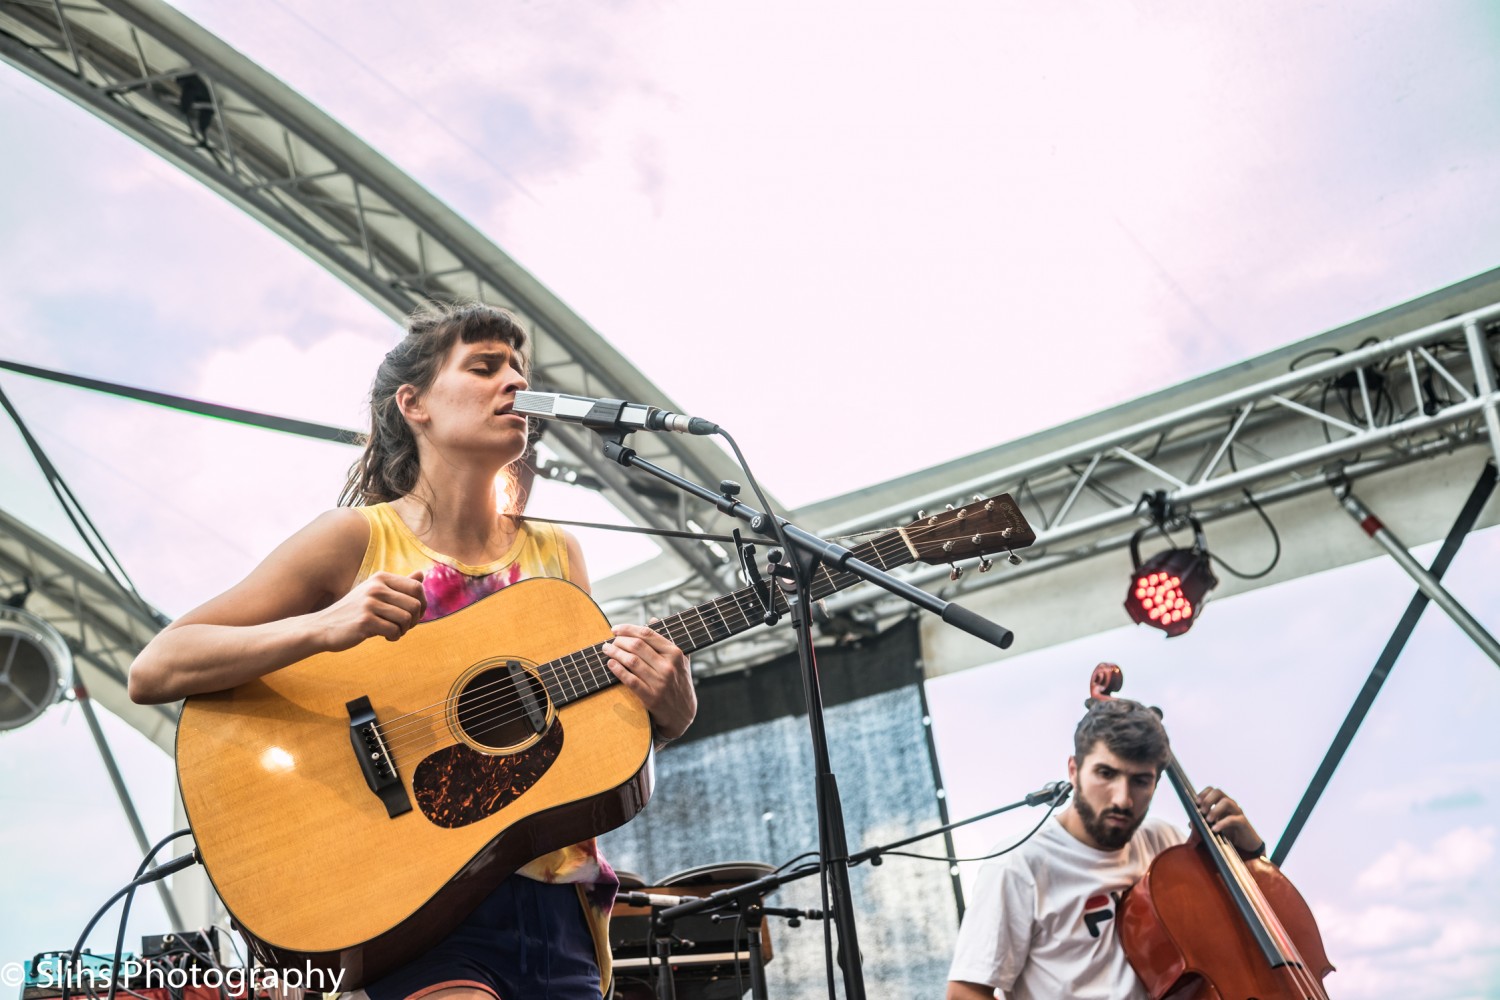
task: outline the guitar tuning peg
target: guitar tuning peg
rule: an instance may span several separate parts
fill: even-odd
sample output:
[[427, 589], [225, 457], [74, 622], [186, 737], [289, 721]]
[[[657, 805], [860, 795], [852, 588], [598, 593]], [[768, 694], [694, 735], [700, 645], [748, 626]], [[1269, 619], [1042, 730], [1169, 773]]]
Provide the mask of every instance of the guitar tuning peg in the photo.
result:
[[963, 569], [959, 566], [955, 564], [950, 564], [950, 573], [949, 575], [950, 581], [958, 581], [963, 574]]
[[1013, 551], [1008, 554], [1008, 562], [1013, 565], [1020, 565], [1025, 561]]
[[977, 502], [983, 502], [986, 498], [981, 494], [977, 493], [973, 495], [972, 499]]
[[919, 509], [916, 513], [915, 520], [921, 520], [927, 516], [925, 509]]
[[945, 505], [945, 509], [948, 510], [952, 510], [954, 509], [954, 505], [950, 503]]
[[981, 556], [978, 565], [978, 571], [981, 573], [987, 572], [993, 565], [992, 561], [986, 556]]

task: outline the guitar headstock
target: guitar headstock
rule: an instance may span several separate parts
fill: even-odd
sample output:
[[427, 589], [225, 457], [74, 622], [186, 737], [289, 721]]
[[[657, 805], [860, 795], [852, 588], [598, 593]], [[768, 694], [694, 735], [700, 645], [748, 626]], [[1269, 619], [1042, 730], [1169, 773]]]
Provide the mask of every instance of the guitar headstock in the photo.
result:
[[935, 564], [951, 563], [961, 559], [1016, 550], [1031, 545], [1037, 537], [1009, 493], [987, 498], [979, 498], [964, 506], [918, 517], [905, 528], [905, 536], [916, 552], [919, 561]]

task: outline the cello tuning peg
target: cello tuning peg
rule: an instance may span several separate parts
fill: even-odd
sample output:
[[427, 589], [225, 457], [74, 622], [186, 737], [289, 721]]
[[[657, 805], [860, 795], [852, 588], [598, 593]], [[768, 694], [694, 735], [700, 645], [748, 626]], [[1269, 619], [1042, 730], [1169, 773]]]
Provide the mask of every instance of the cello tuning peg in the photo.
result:
[[986, 556], [981, 556], [978, 565], [978, 570], [981, 574], [987, 572], [993, 565], [992, 561]]
[[963, 568], [955, 564], [950, 564], [950, 572], [949, 577], [951, 581], [958, 581], [964, 573]]

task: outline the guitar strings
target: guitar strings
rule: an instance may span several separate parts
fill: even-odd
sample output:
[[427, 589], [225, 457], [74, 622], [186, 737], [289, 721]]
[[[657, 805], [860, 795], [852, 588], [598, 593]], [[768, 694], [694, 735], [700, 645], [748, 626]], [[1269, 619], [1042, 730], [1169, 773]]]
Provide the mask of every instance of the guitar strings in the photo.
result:
[[[555, 682], [553, 686], [564, 694], [563, 681], [574, 687], [572, 700], [600, 690], [601, 686], [590, 686], [589, 682], [603, 680], [605, 686], [618, 681], [603, 664], [604, 658], [597, 645], [542, 665], [537, 672], [547, 671]], [[714, 629], [700, 608], [689, 608], [658, 623], [664, 634], [675, 643], [682, 644], [686, 639], [696, 650], [717, 640]], [[389, 751], [411, 749], [411, 740], [400, 735], [415, 726], [425, 726], [452, 708], [457, 698], [451, 696], [422, 710], [397, 717], [380, 727]], [[753, 601], [755, 610], [762, 608], [750, 587], [709, 603], [720, 618], [729, 636], [756, 624], [745, 608], [746, 601]], [[489, 688], [498, 690], [488, 701], [482, 699], [469, 707], [470, 712], [484, 707], [492, 711], [518, 705], [522, 697], [506, 679], [498, 679], [470, 689], [469, 694]], [[890, 555], [905, 550], [898, 537], [886, 541], [883, 553], [877, 545], [870, 546], [883, 563]], [[589, 668], [589, 676], [557, 668], [570, 666], [567, 661], [581, 659]], [[733, 622], [720, 605], [729, 604], [739, 622]], [[838, 584], [826, 567], [820, 567], [836, 590]], [[521, 719], [523, 712], [497, 721], [501, 724]], [[671, 633], [679, 624], [686, 634], [682, 638]], [[688, 617], [696, 612], [701, 625], [692, 625]], [[497, 720], [480, 718], [479, 722], [493, 722]], [[409, 719], [398, 727], [390, 724]], [[541, 677], [542, 683], [547, 686], [547, 677]], [[704, 639], [698, 641], [700, 631]]]
[[[588, 648], [540, 665], [536, 676], [554, 702], [569, 703], [619, 681], [604, 665], [606, 660], [598, 642]], [[468, 689], [465, 694], [479, 698], [466, 707], [466, 712], [490, 712], [475, 716], [475, 724], [507, 724], [525, 717], [523, 710], [501, 718], [492, 717], [499, 711], [519, 706], [521, 696], [508, 679], [496, 679]], [[715, 631], [698, 609], [689, 609], [657, 623], [658, 630], [674, 643], [700, 648], [714, 641]], [[408, 729], [434, 723], [435, 718], [450, 711], [458, 698], [451, 696], [428, 708], [439, 708], [440, 712], [423, 711], [397, 717], [406, 722], [398, 727], [380, 726], [389, 750], [411, 750], [411, 738], [407, 738]], [[754, 620], [745, 609], [745, 601], [754, 599], [742, 591], [712, 602], [722, 622], [720, 626], [731, 635], [754, 626]], [[695, 626], [687, 619], [691, 612], [699, 614], [700, 624]], [[413, 737], [418, 738], [429, 730], [424, 729]]]
[[[604, 664], [607, 659], [597, 645], [539, 666], [537, 675], [555, 705], [567, 704], [619, 682]], [[472, 688], [469, 693], [488, 687], [497, 690], [464, 709], [471, 726], [500, 726], [519, 721], [526, 716], [526, 710], [510, 711], [520, 705], [522, 696], [506, 678]], [[404, 736], [397, 739], [387, 738], [387, 750], [394, 756], [398, 749], [404, 753], [427, 749], [444, 741], [448, 730], [436, 722], [437, 716], [448, 712], [458, 699], [452, 697], [436, 704], [442, 707], [442, 713], [427, 713], [424, 719], [406, 723]], [[686, 635], [673, 635], [673, 623], [660, 622], [656, 627], [677, 645], [692, 641], [691, 633], [696, 629], [707, 630], [707, 640], [694, 648], [700, 648], [713, 640], [713, 634], [707, 625], [696, 627], [680, 621]], [[553, 665], [580, 658], [589, 665], [589, 675], [560, 671]], [[739, 631], [756, 623], [739, 600], [732, 606], [740, 620]], [[565, 695], [559, 675], [575, 688], [570, 697], [560, 700], [553, 692]], [[730, 635], [735, 633], [730, 617], [721, 613], [724, 623], [731, 626]], [[421, 726], [424, 722], [441, 726], [436, 732]], [[422, 727], [415, 734], [409, 731], [414, 726]], [[544, 672], [552, 674], [550, 686]], [[446, 745], [454, 745], [459, 741], [451, 741]]]
[[[619, 682], [603, 663], [607, 660], [598, 644], [542, 665], [538, 669], [538, 677], [556, 704], [559, 700], [553, 694], [554, 690], [564, 695], [563, 680], [574, 688], [573, 695], [560, 703], [565, 704]], [[471, 714], [483, 709], [488, 713], [474, 716], [474, 725], [503, 725], [520, 720], [526, 714], [524, 710], [496, 718], [498, 714], [519, 705], [522, 696], [507, 679], [499, 679], [471, 689], [471, 693], [486, 687], [499, 690], [467, 707]], [[698, 649], [714, 641], [714, 630], [705, 617], [699, 626], [690, 625], [686, 617], [693, 608], [658, 623], [657, 627], [676, 644], [689, 644]], [[750, 593], [738, 592], [713, 602], [716, 606], [728, 601], [733, 614], [726, 614], [723, 608], [716, 609], [730, 635], [753, 626], [756, 620], [746, 611], [746, 600], [755, 600]], [[435, 734], [425, 728], [392, 740], [382, 725], [382, 734], [387, 736], [387, 749], [393, 756], [396, 750], [426, 749], [443, 740], [446, 731], [441, 729]], [[430, 707], [441, 707], [441, 712], [424, 712], [424, 718], [405, 723], [402, 729], [408, 731], [414, 726], [434, 723], [437, 716], [446, 713], [457, 700], [451, 697]], [[572, 660], [582, 660], [589, 668], [589, 674], [558, 668], [567, 667]], [[704, 639], [698, 643], [696, 633], [702, 632]], [[424, 745], [417, 746], [424, 736], [429, 737]], [[552, 684], [548, 686], [548, 678], [543, 673], [551, 675]]]
[[[561, 679], [575, 687], [574, 695], [565, 704], [619, 682], [602, 664], [602, 654], [597, 645], [554, 660], [544, 666], [553, 676], [556, 688], [561, 691]], [[403, 753], [426, 749], [444, 741], [445, 733], [441, 728], [435, 733], [427, 729], [398, 738], [392, 736], [395, 732], [433, 723], [439, 715], [445, 715], [456, 701], [457, 697], [450, 697], [427, 708], [441, 708], [440, 712], [421, 710], [391, 720], [409, 720], [396, 730], [387, 731], [385, 726], [380, 727], [392, 757], [398, 749]], [[496, 680], [469, 692], [487, 687], [499, 689], [467, 708], [470, 713], [484, 711], [488, 717], [482, 714], [473, 720], [475, 725], [503, 725], [523, 719], [527, 713], [523, 710], [505, 715], [499, 715], [520, 704], [522, 696], [507, 680]], [[699, 608], [691, 608], [672, 616], [658, 624], [674, 643], [681, 643], [681, 639], [670, 634], [673, 625], [681, 625], [695, 650], [716, 641], [713, 629]], [[890, 537], [858, 548], [867, 549], [883, 563], [893, 554], [906, 554], [906, 546], [897, 532]], [[717, 606], [728, 599], [743, 622], [741, 629], [753, 626], [754, 622], [745, 611], [742, 601], [755, 596], [751, 587], [710, 603], [727, 625], [728, 619]], [[587, 664], [589, 655], [599, 662], [590, 665], [590, 676], [598, 685], [579, 694], [577, 688], [580, 681], [589, 689], [588, 679], [581, 675], [558, 670], [559, 666], [567, 666], [567, 661], [581, 659]], [[908, 535], [921, 540], [944, 526], [922, 526], [908, 529]], [[825, 565], [819, 568], [835, 591], [842, 588], [832, 573]], [[688, 622], [688, 616], [697, 613], [702, 624], [697, 628]], [[695, 628], [705, 634], [704, 642], [696, 642]], [[784, 598], [777, 592], [773, 595], [784, 603]], [[450, 740], [448, 745], [456, 745], [457, 740]], [[862, 557], [857, 549], [854, 556]], [[736, 633], [731, 625], [730, 635]], [[545, 688], [546, 679], [540, 678]], [[994, 532], [978, 532], [982, 535]]]
[[[561, 691], [559, 677], [574, 686], [573, 696], [565, 704], [619, 682], [604, 666], [601, 651], [595, 646], [558, 659], [544, 665], [552, 673], [555, 686]], [[521, 720], [526, 714], [523, 710], [503, 716], [498, 714], [520, 704], [522, 696], [507, 680], [499, 680], [483, 685], [500, 690], [468, 707], [472, 714], [484, 708], [489, 717], [482, 714], [473, 720], [475, 725], [503, 725]], [[680, 624], [696, 649], [718, 640], [701, 609], [695, 607], [679, 613], [660, 623], [664, 633], [675, 643], [681, 643], [682, 639], [670, 634], [674, 624]], [[395, 738], [382, 727], [382, 733], [387, 739], [387, 750], [393, 757], [398, 749], [404, 753], [428, 748], [444, 740], [445, 734], [442, 729], [433, 732], [425, 728], [420, 732], [407, 734], [406, 738]], [[732, 635], [736, 630], [718, 605], [728, 600], [743, 621], [738, 630], [753, 626], [754, 622], [744, 609], [743, 600], [755, 597], [750, 587], [710, 603]], [[889, 538], [860, 547], [886, 564], [888, 556], [898, 553], [905, 554], [906, 547], [898, 533]], [[433, 723], [437, 714], [446, 714], [457, 699], [451, 697], [428, 708], [442, 707], [442, 712], [410, 713], [397, 719], [409, 719], [400, 729], [409, 730], [414, 726]], [[590, 688], [587, 678], [558, 670], [558, 665], [566, 666], [568, 660], [583, 659], [587, 665], [590, 655], [598, 662], [590, 665], [590, 676], [598, 686]], [[937, 530], [937, 526], [921, 526], [908, 531], [922, 539]], [[835, 590], [842, 588], [827, 566], [819, 566], [828, 583]], [[694, 612], [700, 617], [701, 626], [694, 627], [687, 618]], [[696, 642], [695, 628], [704, 632], [704, 642]], [[583, 681], [584, 690], [581, 695], [577, 689], [578, 681]], [[778, 592], [773, 596], [785, 601]], [[541, 678], [545, 688], [547, 679]], [[457, 741], [450, 741], [449, 745], [456, 745]], [[411, 719], [418, 714], [423, 718]]]
[[[553, 675], [558, 690], [562, 690], [564, 681], [574, 687], [576, 697], [580, 685], [587, 689], [589, 678], [596, 678], [606, 669], [597, 645], [541, 665], [539, 673], [544, 670]], [[674, 643], [682, 644], [684, 637], [696, 650], [716, 641], [715, 630], [699, 608], [690, 608], [669, 617], [657, 624]], [[754, 602], [755, 610], [760, 611], [760, 603], [752, 588], [746, 588], [709, 602], [732, 635], [756, 624], [745, 608], [746, 601]], [[446, 713], [456, 699], [450, 697], [410, 713], [396, 717], [380, 726], [389, 743], [400, 743], [399, 734], [412, 726], [431, 722], [436, 715]], [[571, 672], [563, 668], [570, 666], [567, 661], [581, 658], [589, 668], [588, 678], [580, 672]], [[502, 695], [513, 688], [503, 678], [470, 690], [479, 691], [486, 687], [498, 688]], [[905, 548], [887, 541], [885, 554], [877, 552], [885, 562], [886, 556]], [[739, 622], [732, 622], [721, 606], [727, 601]], [[686, 635], [681, 638], [669, 633], [680, 624]], [[702, 623], [695, 627], [687, 618], [695, 612]], [[699, 641], [698, 632], [702, 632], [703, 640]], [[599, 689], [594, 688], [583, 693], [587, 694]], [[590, 655], [597, 662], [589, 663]], [[434, 714], [433, 709], [442, 710]]]
[[[426, 749], [444, 740], [445, 732], [440, 728], [435, 734], [426, 728], [448, 713], [464, 695], [479, 697], [465, 708], [474, 725], [505, 725], [523, 719], [527, 711], [509, 711], [520, 706], [524, 695], [507, 679], [498, 679], [391, 720], [401, 724], [389, 729], [390, 723], [379, 726], [389, 754]], [[689, 608], [657, 623], [657, 627], [676, 645], [688, 640], [694, 651], [755, 624], [743, 605], [744, 598], [754, 599], [756, 611], [761, 608], [752, 586], [707, 603], [719, 617], [728, 634], [717, 638], [701, 607]], [[563, 705], [619, 682], [605, 665], [600, 643], [541, 665], [537, 675], [550, 699], [560, 708], [552, 689], [565, 696], [564, 681], [575, 690]], [[855, 558], [875, 557], [888, 566], [888, 556], [909, 553], [898, 530], [888, 536], [857, 547]], [[926, 542], [927, 536], [949, 526], [945, 525], [921, 525], [906, 529], [909, 538]], [[833, 590], [842, 589], [833, 572], [826, 566], [817, 567]], [[736, 628], [721, 606], [726, 600], [741, 621]], [[577, 670], [573, 660], [581, 660], [589, 671], [587, 676]], [[670, 633], [679, 624], [685, 634], [681, 638]], [[701, 619], [696, 627], [688, 619], [694, 613]], [[548, 685], [542, 671], [552, 674], [553, 686]], [[786, 601], [779, 591], [773, 591], [773, 600]], [[700, 631], [704, 641], [698, 641]], [[976, 532], [981, 535], [995, 532]]]
[[[607, 677], [604, 687], [615, 680], [606, 666], [600, 643], [538, 666], [537, 675], [551, 697], [554, 690], [565, 697], [564, 704], [600, 690], [599, 681]], [[404, 745], [399, 735], [414, 726], [420, 726], [447, 712], [458, 699], [451, 696], [424, 709], [395, 718], [390, 721], [411, 720], [393, 728], [388, 722], [380, 727], [389, 745]], [[684, 621], [674, 621], [680, 616], [675, 615], [657, 624], [663, 634], [679, 645], [686, 643], [701, 648], [713, 641], [713, 630], [705, 618], [703, 626], [694, 626]], [[720, 598], [713, 602], [720, 617], [732, 634], [754, 625], [754, 621], [745, 611], [744, 600], [751, 595], [738, 593]], [[483, 696], [470, 706], [470, 710], [482, 708], [495, 709], [494, 697], [503, 698], [515, 689], [508, 679], [498, 679], [470, 688], [466, 693], [471, 695], [489, 688], [499, 692], [487, 700]], [[741, 622], [735, 624], [719, 605], [727, 601]], [[696, 642], [695, 629], [706, 633], [706, 641]], [[570, 661], [581, 661], [587, 669], [586, 674]], [[679, 624], [685, 633], [682, 637], [672, 633]], [[505, 705], [519, 703], [518, 694]], [[442, 709], [435, 713], [430, 709]]]

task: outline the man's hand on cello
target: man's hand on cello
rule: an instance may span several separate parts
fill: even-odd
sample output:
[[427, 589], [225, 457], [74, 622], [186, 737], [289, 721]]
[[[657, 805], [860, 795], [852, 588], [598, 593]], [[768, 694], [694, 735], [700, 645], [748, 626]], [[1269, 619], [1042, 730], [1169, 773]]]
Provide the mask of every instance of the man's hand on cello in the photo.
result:
[[1197, 799], [1199, 811], [1207, 819], [1212, 830], [1224, 836], [1243, 854], [1252, 855], [1262, 853], [1265, 847], [1264, 840], [1256, 832], [1237, 803], [1222, 790], [1209, 786], [1200, 790]]

